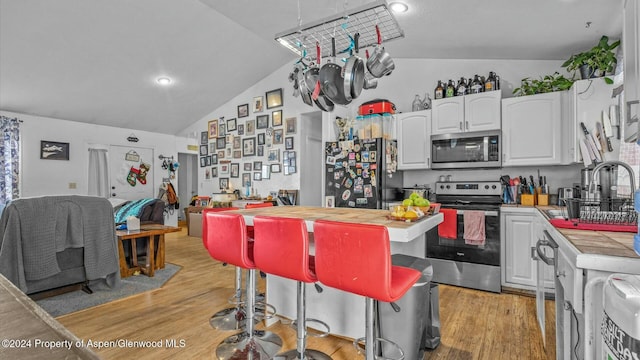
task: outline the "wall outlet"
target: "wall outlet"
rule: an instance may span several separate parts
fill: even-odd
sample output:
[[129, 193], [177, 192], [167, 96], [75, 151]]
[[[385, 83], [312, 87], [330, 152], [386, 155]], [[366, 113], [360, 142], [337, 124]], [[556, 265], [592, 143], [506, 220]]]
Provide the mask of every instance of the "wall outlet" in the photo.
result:
[[77, 183], [75, 182], [71, 182], [68, 184], [68, 188], [71, 189], [76, 189], [77, 187]]

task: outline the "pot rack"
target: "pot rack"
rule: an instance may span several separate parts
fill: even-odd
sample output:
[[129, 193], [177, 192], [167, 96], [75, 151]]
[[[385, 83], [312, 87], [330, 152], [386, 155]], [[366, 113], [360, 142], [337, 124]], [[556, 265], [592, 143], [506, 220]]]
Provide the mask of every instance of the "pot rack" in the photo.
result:
[[285, 31], [275, 35], [275, 40], [300, 57], [304, 55], [311, 56], [315, 62], [315, 48], [317, 41], [321, 47], [321, 57], [331, 57], [331, 40], [334, 36], [336, 40], [336, 53], [351, 48], [353, 44], [351, 36], [356, 33], [360, 33], [359, 47], [363, 48], [377, 45], [377, 37], [375, 26], [378, 25], [384, 42], [404, 37], [404, 33], [389, 8], [385, 0], [379, 0], [348, 11], [349, 13], [336, 14], [332, 16]]

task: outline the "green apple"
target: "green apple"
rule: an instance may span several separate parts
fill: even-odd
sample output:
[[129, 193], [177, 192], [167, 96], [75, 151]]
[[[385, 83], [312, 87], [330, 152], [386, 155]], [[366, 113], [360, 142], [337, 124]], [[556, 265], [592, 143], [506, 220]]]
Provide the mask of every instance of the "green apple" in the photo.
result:
[[402, 205], [405, 206], [412, 206], [413, 204], [413, 200], [411, 199], [405, 199], [404, 201], [403, 199]]

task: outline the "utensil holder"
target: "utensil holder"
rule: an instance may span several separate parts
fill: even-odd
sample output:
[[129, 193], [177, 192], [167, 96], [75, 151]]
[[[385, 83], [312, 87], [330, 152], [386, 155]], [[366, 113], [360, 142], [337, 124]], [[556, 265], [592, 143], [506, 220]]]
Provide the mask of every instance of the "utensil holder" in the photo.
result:
[[544, 206], [550, 205], [549, 204], [549, 195], [547, 194], [538, 194], [537, 197], [537, 205]]
[[526, 206], [535, 206], [537, 203], [536, 198], [537, 200], [537, 198], [536, 194], [521, 194], [521, 205]]

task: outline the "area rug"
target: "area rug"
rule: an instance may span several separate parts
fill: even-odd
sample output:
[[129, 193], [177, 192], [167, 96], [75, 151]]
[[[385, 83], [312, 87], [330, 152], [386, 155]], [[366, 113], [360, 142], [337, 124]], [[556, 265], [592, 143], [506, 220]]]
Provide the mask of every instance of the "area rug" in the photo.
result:
[[128, 277], [121, 280], [121, 286], [116, 289], [111, 289], [104, 285], [92, 286], [93, 294], [88, 294], [81, 290], [71, 292], [39, 300], [35, 302], [52, 316], [56, 317], [113, 301], [147, 291], [153, 290], [161, 287], [182, 268], [181, 267], [167, 262], [164, 269], [156, 270], [153, 277], [149, 277], [145, 275], [140, 275]]

